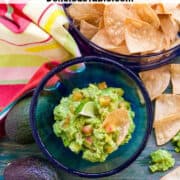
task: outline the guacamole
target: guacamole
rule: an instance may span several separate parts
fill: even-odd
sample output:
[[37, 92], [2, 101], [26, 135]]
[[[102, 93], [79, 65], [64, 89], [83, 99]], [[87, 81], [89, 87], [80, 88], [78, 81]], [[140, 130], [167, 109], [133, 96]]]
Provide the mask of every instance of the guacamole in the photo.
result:
[[[101, 162], [105, 161], [108, 155], [114, 151], [117, 150], [120, 145], [127, 143], [130, 139], [135, 127], [133, 120], [135, 115], [131, 108], [130, 103], [124, 100], [123, 96], [124, 92], [121, 88], [107, 87], [107, 83], [103, 82], [98, 84], [89, 84], [88, 88], [79, 89], [77, 88], [73, 90], [71, 94], [67, 97], [62, 98], [59, 105], [55, 107], [54, 112], [54, 116], [55, 122], [53, 126], [53, 129], [56, 136], [61, 138], [64, 146], [68, 148], [75, 153], [82, 153], [82, 158], [92, 162]], [[116, 115], [120, 120], [121, 121], [116, 121]]]
[[180, 131], [175, 135], [177, 136], [173, 137], [172, 142], [175, 147], [175, 151], [179, 153], [180, 153]]
[[151, 159], [151, 161], [149, 167], [151, 171], [151, 172], [155, 173], [153, 172], [160, 171], [165, 171], [174, 166], [175, 162], [174, 158], [172, 156], [169, 152], [165, 150], [160, 149], [156, 151], [151, 153], [150, 155]]

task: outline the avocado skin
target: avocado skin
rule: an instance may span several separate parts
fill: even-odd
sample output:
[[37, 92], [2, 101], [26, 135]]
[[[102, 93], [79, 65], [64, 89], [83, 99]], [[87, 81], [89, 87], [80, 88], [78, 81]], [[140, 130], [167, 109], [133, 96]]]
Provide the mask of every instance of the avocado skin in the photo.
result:
[[60, 180], [60, 177], [58, 177], [58, 174], [56, 170], [48, 161], [44, 159], [39, 157], [31, 156], [32, 157], [28, 157], [20, 159], [14, 161], [9, 165], [5, 168], [4, 173], [4, 179], [7, 180]]
[[29, 111], [31, 99], [31, 97], [30, 97], [23, 99], [16, 104], [11, 110], [8, 114], [6, 119], [5, 122], [5, 131], [7, 135], [10, 140], [14, 141], [19, 144], [29, 144], [34, 142], [33, 135], [32, 137], [32, 132], [30, 127], [29, 116]]

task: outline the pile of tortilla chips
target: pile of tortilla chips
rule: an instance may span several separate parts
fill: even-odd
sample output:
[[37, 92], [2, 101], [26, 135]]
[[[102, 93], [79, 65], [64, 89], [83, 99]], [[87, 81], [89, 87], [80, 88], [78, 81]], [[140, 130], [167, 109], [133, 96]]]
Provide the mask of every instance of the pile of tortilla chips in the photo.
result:
[[144, 54], [158, 52], [169, 49], [175, 46], [180, 43], [180, 38], [178, 37], [178, 33], [180, 29], [180, 4], [164, 4], [160, 3], [156, 4], [87, 4], [73, 4], [68, 7], [67, 11], [74, 21], [74, 23], [80, 30], [80, 31], [85, 37], [104, 49], [118, 53], [127, 55], [134, 54]]
[[[156, 69], [139, 73], [140, 77], [145, 85], [149, 93], [151, 100], [152, 100], [156, 99], [155, 104], [155, 115], [154, 126], [157, 144], [158, 145], [162, 145], [170, 141], [180, 130], [180, 64], [170, 64]], [[170, 80], [172, 84], [173, 94], [161, 94], [165, 91], [169, 84]]]

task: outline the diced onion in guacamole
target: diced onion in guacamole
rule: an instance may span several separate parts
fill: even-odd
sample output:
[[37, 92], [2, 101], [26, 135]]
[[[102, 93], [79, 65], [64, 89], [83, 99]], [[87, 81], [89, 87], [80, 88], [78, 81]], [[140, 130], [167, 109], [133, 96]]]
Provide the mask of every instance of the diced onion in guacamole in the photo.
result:
[[[123, 97], [124, 91], [120, 88], [107, 87], [106, 83], [103, 82], [98, 84], [91, 84], [86, 88], [80, 89], [76, 88], [68, 97], [63, 97], [60, 102], [60, 104], [55, 107], [54, 112], [54, 116], [55, 122], [53, 128], [55, 135], [61, 139], [65, 147], [68, 147], [72, 152], [77, 153], [82, 152], [82, 158], [92, 162], [101, 162], [105, 161], [109, 154], [118, 149], [118, 147], [126, 143], [130, 140], [135, 127], [133, 120], [134, 116], [134, 112], [131, 110], [131, 106], [129, 102], [125, 101]], [[110, 126], [105, 128], [103, 125], [103, 121], [110, 119], [110, 113], [115, 114], [115, 110], [122, 111], [127, 116], [122, 118], [122, 123], [117, 121], [112, 118], [112, 124], [107, 122], [106, 121], [106, 126]], [[121, 120], [121, 116], [117, 118]], [[124, 135], [123, 132], [128, 132]], [[117, 124], [113, 124], [114, 121]], [[109, 127], [112, 125], [113, 128]], [[127, 129], [124, 131], [125, 128], [129, 128]], [[124, 125], [126, 122], [126, 126]]]

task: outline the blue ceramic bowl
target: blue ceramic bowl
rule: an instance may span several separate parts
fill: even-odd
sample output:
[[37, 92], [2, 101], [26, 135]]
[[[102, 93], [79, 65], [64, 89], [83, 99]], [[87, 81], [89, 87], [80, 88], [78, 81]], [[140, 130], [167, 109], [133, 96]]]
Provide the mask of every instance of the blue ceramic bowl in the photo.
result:
[[[34, 137], [37, 144], [48, 159], [56, 166], [76, 175], [87, 177], [105, 177], [117, 173], [130, 165], [139, 155], [145, 146], [152, 128], [152, 109], [150, 100], [146, 91], [140, 79], [132, 72], [118, 63], [110, 59], [91, 56], [87, 57], [82, 57], [71, 60], [60, 65], [45, 76], [36, 89], [33, 95], [30, 111], [30, 119]], [[87, 87], [89, 83], [98, 83], [103, 81], [107, 82], [108, 86], [123, 88], [125, 92], [124, 97], [127, 101], [131, 102], [132, 108], [135, 113], [135, 118], [134, 120], [136, 127], [131, 140], [109, 156], [105, 162], [101, 163], [92, 163], [82, 159], [81, 155], [76, 155], [67, 148], [65, 148], [61, 140], [54, 135], [52, 126], [54, 122], [53, 115], [53, 109], [59, 102], [61, 98], [70, 94], [74, 88], [82, 88]], [[74, 65], [78, 65], [82, 63], [85, 65], [74, 71], [70, 70]], [[41, 102], [38, 97], [45, 95], [46, 104]]]
[[[96, 55], [113, 59], [127, 67], [133, 70], [137, 71], [141, 71], [153, 69], [164, 65], [169, 63], [175, 58], [179, 56], [180, 56], [180, 44], [170, 49], [156, 53], [152, 53], [144, 55], [125, 55], [109, 51], [97, 45], [91, 41], [86, 38], [79, 30], [74, 24], [72, 19], [68, 14], [65, 8], [69, 6], [69, 3], [68, 5], [64, 5], [65, 12], [68, 17], [70, 22], [69, 29], [70, 32], [73, 36], [80, 48], [82, 55]], [[139, 46], [141, 45], [136, 45]]]

